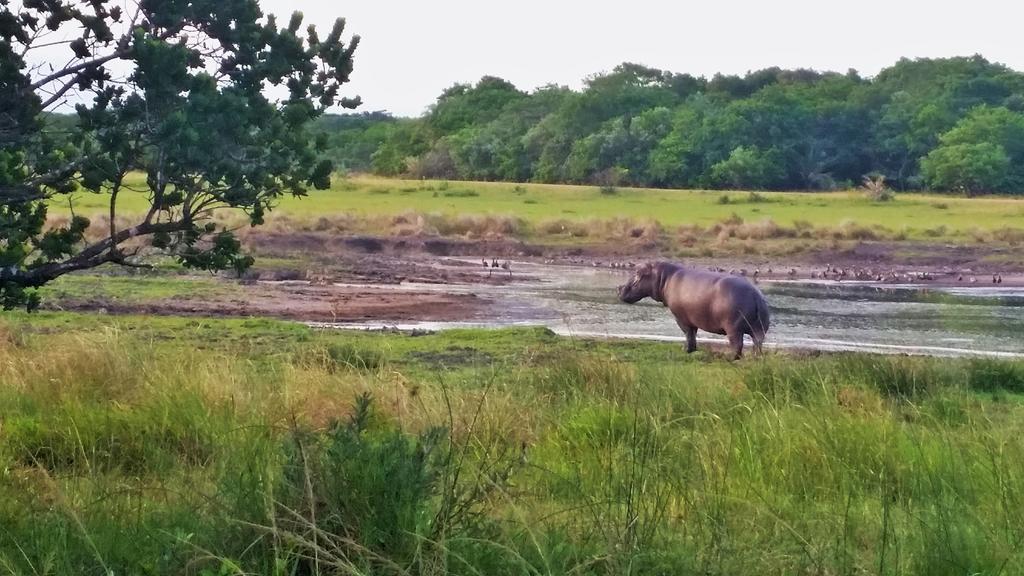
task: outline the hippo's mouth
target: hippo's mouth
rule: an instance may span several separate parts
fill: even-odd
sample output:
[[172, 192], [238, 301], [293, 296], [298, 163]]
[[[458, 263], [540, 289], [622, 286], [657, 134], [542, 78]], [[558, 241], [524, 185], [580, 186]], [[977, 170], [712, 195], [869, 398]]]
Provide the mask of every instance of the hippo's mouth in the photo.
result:
[[618, 290], [618, 296], [621, 301], [628, 304], [633, 304], [637, 302], [642, 299], [642, 296], [638, 296], [632, 293], [631, 289], [630, 291], [631, 286], [627, 284], [619, 287]]

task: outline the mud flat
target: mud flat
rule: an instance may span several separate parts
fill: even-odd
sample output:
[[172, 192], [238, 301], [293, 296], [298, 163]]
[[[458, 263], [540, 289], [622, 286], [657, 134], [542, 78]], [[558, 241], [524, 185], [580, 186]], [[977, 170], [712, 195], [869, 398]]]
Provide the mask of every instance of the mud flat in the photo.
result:
[[482, 317], [489, 304], [488, 300], [468, 293], [447, 293], [429, 290], [413, 291], [378, 285], [356, 286], [325, 285], [315, 287], [304, 280], [241, 285], [226, 295], [164, 298], [130, 302], [121, 302], [98, 298], [76, 298], [47, 303], [49, 309], [104, 312], [112, 314], [142, 314], [221, 317], [268, 317], [300, 321], [363, 322], [384, 318], [394, 321], [466, 321]]
[[[679, 330], [662, 308], [651, 303], [628, 307], [615, 300], [615, 287], [625, 281], [637, 263], [666, 256], [656, 249], [603, 251], [598, 248], [534, 247], [511, 241], [451, 241], [434, 238], [329, 237], [313, 234], [291, 234], [257, 246], [258, 266], [247, 279], [214, 279], [224, 290], [189, 290], [189, 277], [167, 278], [180, 287], [172, 297], [121, 298], [80, 293], [47, 300], [48, 308], [132, 314], [282, 318], [323, 326], [358, 328], [394, 327], [435, 330], [457, 327], [547, 326], [559, 334], [593, 337], [672, 340], [680, 338]], [[678, 258], [691, 266], [756, 273], [773, 309], [769, 346], [796, 350], [859, 351], [900, 354], [1009, 356], [1024, 353], [1024, 277], [1013, 265], [994, 264], [1002, 254], [979, 247], [889, 245], [862, 243], [845, 249], [792, 259], [760, 257]], [[848, 270], [843, 280], [820, 279], [825, 268]], [[856, 278], [868, 275], [883, 275], [883, 282]]]

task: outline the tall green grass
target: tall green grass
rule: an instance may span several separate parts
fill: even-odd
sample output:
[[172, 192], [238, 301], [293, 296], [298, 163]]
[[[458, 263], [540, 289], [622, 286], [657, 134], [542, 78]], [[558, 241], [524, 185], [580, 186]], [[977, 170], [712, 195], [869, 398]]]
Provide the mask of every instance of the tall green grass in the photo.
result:
[[[288, 338], [270, 349], [178, 339], [142, 338], [122, 328], [0, 334], [0, 572], [15, 574], [775, 574], [1016, 574], [1024, 572], [1024, 403], [1024, 364], [993, 360], [952, 360], [846, 355], [811, 358], [776, 356], [734, 364], [667, 353], [660, 345], [578, 343], [535, 331], [463, 333], [422, 337], [349, 334]], [[422, 362], [456, 343], [487, 362], [448, 368]]]

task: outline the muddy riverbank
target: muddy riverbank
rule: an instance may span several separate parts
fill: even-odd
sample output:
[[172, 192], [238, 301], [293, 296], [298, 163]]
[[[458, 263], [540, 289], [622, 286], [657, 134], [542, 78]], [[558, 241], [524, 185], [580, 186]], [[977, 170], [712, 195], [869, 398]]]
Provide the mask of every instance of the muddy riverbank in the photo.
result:
[[[224, 290], [177, 290], [173, 297], [115, 298], [78, 294], [46, 301], [47, 308], [129, 314], [272, 317], [306, 322], [312, 325], [357, 328], [399, 327], [431, 330], [465, 326], [492, 327], [541, 324], [559, 333], [579, 336], [676, 340], [682, 336], [668, 314], [656, 304], [627, 306], [615, 301], [615, 287], [625, 281], [637, 263], [664, 256], [656, 252], [580, 252], [577, 247], [543, 250], [506, 243], [431, 243], [423, 239], [323, 238], [291, 236], [290, 240], [257, 246], [258, 265], [246, 279], [218, 279]], [[842, 350], [943, 355], [1024, 355], [1024, 278], [1014, 266], [996, 265], [999, 254], [971, 248], [931, 246], [910, 251], [903, 245], [893, 256], [880, 244], [859, 243], [846, 249], [801, 259], [730, 258], [687, 258], [687, 265], [731, 271], [757, 279], [772, 307], [773, 324], [769, 339], [770, 347], [817, 350]], [[175, 277], [169, 282], [189, 282], [189, 277]]]

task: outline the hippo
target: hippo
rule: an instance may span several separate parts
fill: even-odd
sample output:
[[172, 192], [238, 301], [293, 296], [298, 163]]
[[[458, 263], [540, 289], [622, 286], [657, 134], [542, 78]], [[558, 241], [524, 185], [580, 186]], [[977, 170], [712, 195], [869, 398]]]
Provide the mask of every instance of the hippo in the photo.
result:
[[686, 350], [689, 354], [696, 350], [696, 333], [698, 329], [708, 332], [727, 336], [735, 359], [742, 358], [744, 334], [750, 334], [756, 352], [760, 354], [770, 321], [769, 307], [762, 293], [748, 279], [720, 273], [692, 269], [668, 262], [653, 262], [638, 267], [629, 283], [618, 288], [618, 295], [621, 301], [632, 304], [649, 297], [669, 308], [687, 338]]

